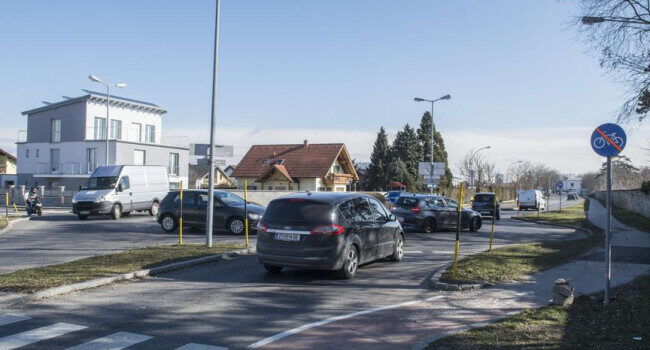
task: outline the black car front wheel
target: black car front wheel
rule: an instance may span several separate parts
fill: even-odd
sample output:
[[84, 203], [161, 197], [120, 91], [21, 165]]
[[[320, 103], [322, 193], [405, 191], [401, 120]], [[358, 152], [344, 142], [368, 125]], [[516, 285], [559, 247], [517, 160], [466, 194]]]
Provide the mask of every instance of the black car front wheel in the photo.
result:
[[177, 220], [170, 214], [165, 214], [161, 217], [160, 222], [161, 226], [165, 232], [171, 233], [175, 232], [175, 231], [177, 227]]
[[435, 232], [436, 228], [436, 221], [432, 218], [426, 218], [422, 225], [422, 229], [424, 233], [431, 233]]
[[403, 259], [404, 249], [404, 239], [402, 235], [398, 234], [396, 238], [395, 244], [395, 248], [393, 253], [390, 257], [389, 259], [394, 262], [398, 262], [402, 260]]
[[475, 232], [479, 230], [481, 226], [481, 222], [479, 218], [477, 217], [473, 217], [470, 221], [469, 228], [470, 232]]

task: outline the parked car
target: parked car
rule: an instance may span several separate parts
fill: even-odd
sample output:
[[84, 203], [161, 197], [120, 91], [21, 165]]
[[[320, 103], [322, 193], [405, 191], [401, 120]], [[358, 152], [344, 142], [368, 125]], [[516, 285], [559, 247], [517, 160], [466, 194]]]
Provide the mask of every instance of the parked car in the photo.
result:
[[386, 195], [386, 199], [392, 203], [396, 203], [395, 202], [400, 196], [407, 195], [412, 195], [408, 192], [404, 191], [388, 191]]
[[[245, 233], [245, 203], [243, 199], [227, 191], [214, 190], [213, 230], [228, 230], [231, 234], [240, 235]], [[207, 216], [208, 190], [184, 190], [183, 195], [183, 225], [192, 228], [205, 228]], [[157, 220], [165, 232], [175, 232], [179, 225], [180, 211], [180, 191], [172, 191], [162, 200]], [[265, 207], [249, 202], [247, 206], [249, 225], [249, 231], [254, 230], [265, 211]]]
[[482, 216], [494, 217], [496, 220], [500, 220], [500, 204], [498, 198], [496, 198], [496, 207], [495, 204], [495, 193], [478, 193], [474, 195], [472, 202], [472, 209], [477, 212]]
[[[412, 228], [417, 230], [421, 230], [426, 233], [431, 233], [443, 229], [456, 228], [458, 223], [458, 205], [454, 202], [452, 203], [442, 196], [428, 195], [417, 196], [401, 196], [395, 203], [391, 211], [405, 228]], [[461, 229], [468, 229], [472, 232], [476, 232], [482, 225], [481, 215], [476, 211], [468, 209], [463, 209], [461, 215]]]
[[569, 190], [567, 194], [567, 200], [577, 200], [579, 198], [577, 190]]
[[351, 278], [355, 275], [360, 264], [387, 257], [394, 261], [401, 261], [404, 252], [405, 236], [401, 226], [393, 215], [376, 198], [361, 194], [346, 193], [308, 192], [288, 195], [271, 201], [262, 219], [258, 224], [257, 255], [260, 262], [269, 273], [279, 273], [285, 267], [295, 267], [328, 270], [336, 270], [343, 278]]
[[526, 210], [530, 209], [537, 210], [541, 210], [546, 209], [546, 201], [541, 191], [537, 190], [518, 190], [518, 201], [517, 203], [520, 210]]
[[73, 212], [82, 220], [86, 219], [89, 215], [108, 214], [112, 219], [116, 220], [123, 216], [127, 216], [134, 211], [148, 211], [151, 216], [157, 215], [160, 202], [169, 191], [169, 182], [166, 166], [143, 166], [115, 165], [113, 166], [100, 166], [92, 174], [86, 183], [72, 199]]

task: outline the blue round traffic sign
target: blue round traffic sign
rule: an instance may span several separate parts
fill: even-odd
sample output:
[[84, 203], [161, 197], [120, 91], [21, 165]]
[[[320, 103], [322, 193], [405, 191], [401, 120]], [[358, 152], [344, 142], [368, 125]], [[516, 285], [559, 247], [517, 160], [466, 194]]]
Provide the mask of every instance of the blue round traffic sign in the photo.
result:
[[607, 123], [601, 125], [594, 130], [591, 137], [591, 145], [594, 151], [599, 155], [605, 157], [617, 156], [624, 148], [626, 144], [626, 134], [622, 128], [616, 124], [611, 123]]
[[562, 187], [563, 189], [563, 181], [558, 181], [556, 185], [557, 187], [561, 189]]

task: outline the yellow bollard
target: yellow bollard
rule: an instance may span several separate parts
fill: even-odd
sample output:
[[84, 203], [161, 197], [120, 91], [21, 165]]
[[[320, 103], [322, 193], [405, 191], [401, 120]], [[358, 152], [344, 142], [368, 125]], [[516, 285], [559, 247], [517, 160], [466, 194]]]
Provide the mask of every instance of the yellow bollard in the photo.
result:
[[179, 245], [183, 246], [183, 240], [182, 236], [183, 232], [183, 183], [181, 180], [180, 185], [180, 209], [179, 230]]
[[460, 187], [458, 205], [458, 218], [456, 236], [455, 248], [454, 253], [454, 257], [452, 273], [452, 280], [456, 280], [457, 271], [457, 267], [459, 248], [460, 230], [461, 226], [462, 212], [463, 184], [461, 181]]
[[244, 190], [245, 210], [245, 217], [244, 221], [245, 225], [245, 246], [248, 247], [249, 245], [249, 224], [247, 208], [247, 202], [248, 204], [247, 195], [247, 180], [244, 180]]
[[493, 238], [495, 223], [497, 211], [497, 189], [499, 188], [495, 186], [494, 199], [494, 204], [493, 202], [494, 208], [494, 212], [493, 212], [491, 229], [490, 238], [489, 248], [488, 252], [492, 250]]
[[9, 195], [7, 191], [5, 194], [5, 212], [7, 218], [8, 216], [9, 199]]

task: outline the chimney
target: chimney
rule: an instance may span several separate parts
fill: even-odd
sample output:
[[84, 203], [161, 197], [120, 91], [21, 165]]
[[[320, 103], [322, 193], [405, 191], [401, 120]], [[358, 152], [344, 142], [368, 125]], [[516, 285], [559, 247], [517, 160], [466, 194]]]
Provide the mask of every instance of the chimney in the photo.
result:
[[309, 145], [309, 143], [307, 139], [306, 138], [303, 142], [303, 144], [305, 147]]

